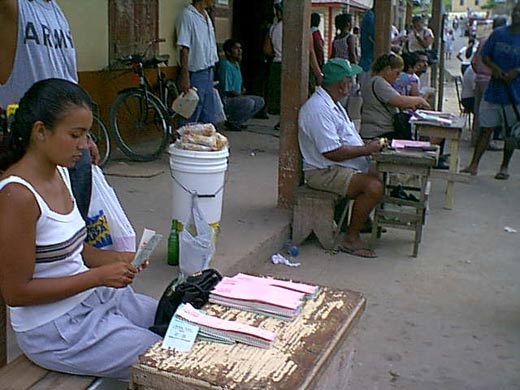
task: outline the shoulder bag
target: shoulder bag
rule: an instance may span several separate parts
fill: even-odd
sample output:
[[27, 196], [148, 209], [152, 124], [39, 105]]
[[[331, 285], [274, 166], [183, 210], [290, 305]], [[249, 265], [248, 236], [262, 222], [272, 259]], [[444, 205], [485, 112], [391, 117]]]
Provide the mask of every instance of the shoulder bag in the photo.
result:
[[[412, 135], [411, 126], [409, 122], [411, 114], [404, 112], [393, 113], [392, 119], [392, 123], [394, 131], [383, 135], [389, 139], [397, 139], [412, 140]], [[372, 83], [372, 91], [375, 97], [383, 106], [388, 113], [392, 114], [387, 106], [377, 95], [375, 91], [375, 79]]]

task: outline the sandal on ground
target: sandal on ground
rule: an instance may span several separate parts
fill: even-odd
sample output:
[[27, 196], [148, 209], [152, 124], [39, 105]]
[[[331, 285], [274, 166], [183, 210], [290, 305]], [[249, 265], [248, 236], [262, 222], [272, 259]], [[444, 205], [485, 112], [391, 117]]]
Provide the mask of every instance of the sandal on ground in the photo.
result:
[[339, 251], [355, 256], [365, 258], [376, 258], [378, 257], [373, 250], [372, 250], [368, 248], [350, 248], [344, 245], [339, 245], [338, 248]]
[[496, 174], [494, 178], [498, 180], [506, 180], [508, 179], [510, 175], [508, 173], [500, 172]]

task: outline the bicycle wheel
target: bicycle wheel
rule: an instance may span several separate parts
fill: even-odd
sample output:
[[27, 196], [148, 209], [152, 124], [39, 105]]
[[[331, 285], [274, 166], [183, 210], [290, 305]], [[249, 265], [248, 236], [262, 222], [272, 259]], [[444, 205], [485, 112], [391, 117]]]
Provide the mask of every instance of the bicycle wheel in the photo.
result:
[[116, 99], [112, 106], [110, 115], [111, 129], [112, 133], [120, 150], [131, 159], [137, 161], [151, 161], [157, 158], [165, 148], [168, 142], [168, 136], [169, 124], [168, 117], [160, 100], [154, 94], [138, 89], [132, 89], [121, 93]]
[[96, 115], [94, 115], [93, 120], [92, 126], [90, 130], [90, 134], [97, 147], [99, 151], [100, 156], [100, 160], [98, 165], [102, 167], [107, 163], [110, 157], [111, 150], [110, 139], [108, 131], [105, 125], [101, 119]]

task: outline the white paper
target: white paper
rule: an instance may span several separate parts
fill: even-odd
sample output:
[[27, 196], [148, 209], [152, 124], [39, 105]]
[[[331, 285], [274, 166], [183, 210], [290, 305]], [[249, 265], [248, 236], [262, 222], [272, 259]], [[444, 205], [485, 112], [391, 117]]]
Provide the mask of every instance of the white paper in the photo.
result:
[[136, 253], [132, 262], [132, 265], [137, 268], [147, 259], [149, 258], [163, 236], [161, 234], [157, 234], [155, 231], [145, 228], [142, 236]]
[[189, 352], [191, 349], [194, 343], [199, 330], [199, 326], [187, 322], [174, 315], [171, 320], [169, 326], [162, 343], [162, 348], [171, 348], [183, 352]]

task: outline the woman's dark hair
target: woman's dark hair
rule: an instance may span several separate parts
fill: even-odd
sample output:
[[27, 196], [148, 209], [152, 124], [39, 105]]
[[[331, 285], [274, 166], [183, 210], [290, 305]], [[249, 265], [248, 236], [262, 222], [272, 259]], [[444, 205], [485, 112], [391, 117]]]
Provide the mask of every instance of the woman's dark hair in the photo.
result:
[[402, 54], [402, 57], [404, 64], [403, 72], [407, 72], [412, 68], [416, 67], [415, 66], [419, 61], [419, 57], [416, 53], [412, 52], [406, 52]]
[[465, 57], [469, 59], [473, 53], [474, 49], [475, 49], [474, 44], [475, 46], [475, 40], [474, 38], [470, 38], [468, 41], [468, 43], [467, 48], [465, 53]]
[[404, 64], [403, 59], [401, 56], [394, 53], [384, 54], [377, 58], [375, 62], [373, 63], [371, 68], [373, 73], [379, 73], [388, 66], [392, 69], [397, 69], [403, 67]]
[[71, 107], [85, 107], [92, 111], [92, 101], [87, 92], [78, 85], [72, 82], [61, 79], [47, 79], [34, 83], [21, 99], [13, 121], [10, 127], [11, 131], [9, 145], [9, 151], [3, 155], [0, 164], [0, 170], [4, 170], [22, 158], [26, 151], [30, 143], [32, 130], [35, 122], [40, 121], [51, 131]]
[[319, 13], [314, 12], [312, 13], [311, 14], [311, 27], [318, 27], [320, 23], [321, 19]]

